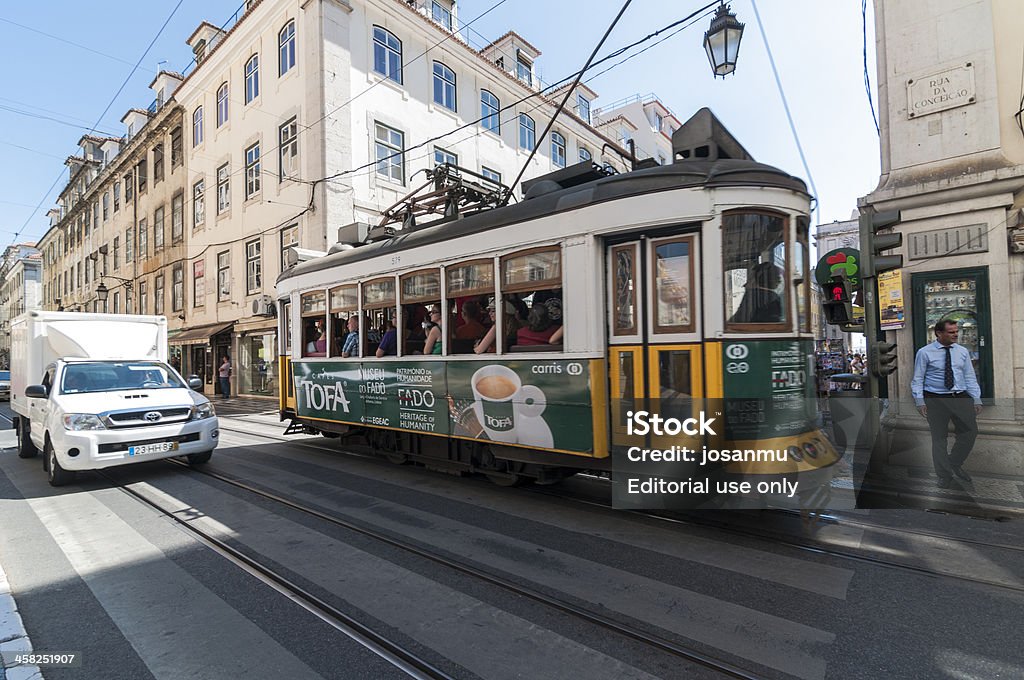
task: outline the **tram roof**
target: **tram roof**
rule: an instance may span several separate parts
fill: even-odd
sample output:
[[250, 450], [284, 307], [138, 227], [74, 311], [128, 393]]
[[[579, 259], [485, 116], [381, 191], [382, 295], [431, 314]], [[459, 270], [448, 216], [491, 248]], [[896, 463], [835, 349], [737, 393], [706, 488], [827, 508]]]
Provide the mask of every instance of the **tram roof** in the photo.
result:
[[[732, 159], [705, 160], [688, 160], [605, 177], [570, 187], [551, 191], [515, 204], [454, 219], [438, 221], [410, 231], [400, 231], [390, 238], [376, 241], [300, 263], [282, 272], [278, 278], [278, 282], [297, 276], [413, 248], [450, 240], [607, 201], [684, 188], [767, 187], [786, 189], [807, 195], [806, 184], [800, 179], [777, 168], [750, 160]], [[538, 183], [549, 176], [541, 176], [531, 183]]]

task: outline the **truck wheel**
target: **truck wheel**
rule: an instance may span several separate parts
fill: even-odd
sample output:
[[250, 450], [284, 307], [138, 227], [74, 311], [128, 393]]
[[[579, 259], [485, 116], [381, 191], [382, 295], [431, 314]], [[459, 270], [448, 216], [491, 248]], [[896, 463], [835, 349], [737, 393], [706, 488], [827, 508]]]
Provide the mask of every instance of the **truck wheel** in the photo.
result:
[[75, 477], [75, 472], [64, 470], [58, 462], [53, 445], [47, 440], [44, 452], [48, 463], [47, 468], [49, 485], [56, 487], [63, 486], [72, 482]]
[[207, 451], [205, 452], [195, 453], [186, 455], [189, 465], [200, 465], [209, 462], [212, 456], [212, 451]]
[[15, 426], [18, 442], [18, 456], [21, 458], [34, 458], [38, 453], [38, 449], [31, 440], [30, 435], [29, 427], [27, 419], [22, 418], [18, 418]]

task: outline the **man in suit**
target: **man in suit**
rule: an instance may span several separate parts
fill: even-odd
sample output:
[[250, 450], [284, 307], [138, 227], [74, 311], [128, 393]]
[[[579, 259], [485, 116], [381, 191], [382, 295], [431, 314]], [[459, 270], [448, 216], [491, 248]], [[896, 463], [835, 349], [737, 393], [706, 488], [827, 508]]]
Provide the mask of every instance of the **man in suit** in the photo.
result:
[[[949, 488], [954, 476], [965, 482], [971, 481], [970, 475], [961, 468], [971, 452], [978, 430], [976, 416], [982, 410], [981, 391], [973, 367], [969, 351], [957, 343], [959, 330], [956, 321], [941, 320], [934, 325], [936, 340], [917, 351], [911, 392], [920, 414], [928, 419], [932, 442], [932, 455], [939, 488]], [[952, 420], [955, 431], [955, 440], [951, 450], [947, 453], [948, 424]]]

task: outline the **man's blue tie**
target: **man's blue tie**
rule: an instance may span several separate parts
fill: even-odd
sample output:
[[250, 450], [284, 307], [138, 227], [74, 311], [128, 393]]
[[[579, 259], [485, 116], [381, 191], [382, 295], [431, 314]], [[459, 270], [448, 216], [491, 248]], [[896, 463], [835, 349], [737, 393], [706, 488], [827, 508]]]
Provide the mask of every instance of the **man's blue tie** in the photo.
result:
[[944, 382], [946, 389], [952, 391], [954, 387], [955, 382], [951, 358], [951, 346], [945, 346], [944, 349], [946, 353], [944, 375]]

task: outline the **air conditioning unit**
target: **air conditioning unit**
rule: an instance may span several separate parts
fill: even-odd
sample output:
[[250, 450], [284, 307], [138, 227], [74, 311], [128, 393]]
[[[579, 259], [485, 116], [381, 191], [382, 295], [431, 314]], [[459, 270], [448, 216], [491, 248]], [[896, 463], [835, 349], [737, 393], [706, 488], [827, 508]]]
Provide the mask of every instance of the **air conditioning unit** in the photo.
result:
[[253, 301], [252, 308], [252, 314], [256, 316], [272, 317], [275, 316], [276, 308], [273, 298], [268, 295], [262, 295], [261, 297]]

